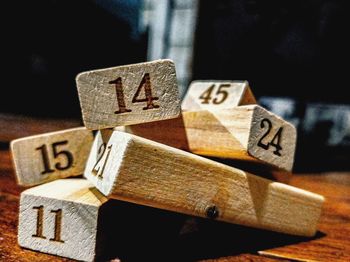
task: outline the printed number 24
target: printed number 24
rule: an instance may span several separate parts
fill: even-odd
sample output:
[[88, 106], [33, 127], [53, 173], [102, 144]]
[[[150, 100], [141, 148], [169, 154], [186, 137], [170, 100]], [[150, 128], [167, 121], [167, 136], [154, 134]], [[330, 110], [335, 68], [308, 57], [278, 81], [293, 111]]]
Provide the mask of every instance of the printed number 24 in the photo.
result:
[[265, 128], [265, 124], [267, 124], [267, 128], [268, 128], [264, 135], [261, 137], [257, 145], [262, 148], [266, 150], [268, 150], [270, 146], [274, 146], [276, 150], [272, 152], [277, 156], [281, 156], [280, 150], [281, 152], [282, 148], [280, 144], [281, 137], [283, 129], [281, 126], [273, 137], [271, 141], [265, 144], [263, 143], [263, 139], [270, 133], [272, 126], [272, 124], [270, 120], [266, 118], [264, 118], [260, 123], [260, 127], [263, 128]]

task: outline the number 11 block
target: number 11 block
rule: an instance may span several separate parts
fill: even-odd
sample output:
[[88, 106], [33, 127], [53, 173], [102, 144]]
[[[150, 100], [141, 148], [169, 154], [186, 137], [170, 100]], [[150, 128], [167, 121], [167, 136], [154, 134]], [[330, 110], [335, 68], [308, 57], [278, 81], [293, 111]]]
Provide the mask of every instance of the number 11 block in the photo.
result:
[[180, 113], [180, 100], [176, 77], [175, 66], [171, 60], [159, 60], [155, 61], [90, 71], [81, 73], [77, 76], [76, 80], [84, 124], [87, 128], [92, 130], [109, 128], [118, 126], [149, 122], [177, 117]]
[[32, 188], [22, 192], [20, 202], [18, 234], [18, 242], [20, 246], [34, 250], [84, 261], [94, 261], [96, 257], [100, 256], [103, 249], [104, 243], [103, 229], [101, 229], [98, 222], [102, 217], [102, 206], [108, 201], [90, 182], [85, 179], [61, 179]]

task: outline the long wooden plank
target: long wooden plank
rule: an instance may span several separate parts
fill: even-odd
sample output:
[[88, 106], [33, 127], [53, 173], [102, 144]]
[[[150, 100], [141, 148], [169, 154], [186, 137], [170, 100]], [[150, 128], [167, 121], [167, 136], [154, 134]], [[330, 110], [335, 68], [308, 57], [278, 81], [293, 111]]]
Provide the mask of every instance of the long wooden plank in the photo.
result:
[[97, 134], [89, 157], [84, 175], [106, 196], [135, 203], [197, 216], [210, 218], [243, 225], [298, 235], [311, 236], [315, 234], [323, 200], [322, 196], [283, 184], [271, 181], [199, 156], [140, 137], [122, 132], [109, 130], [105, 130]]
[[296, 130], [294, 126], [276, 115], [257, 105], [249, 105], [214, 111], [205, 110], [182, 112], [181, 116], [175, 119], [168, 120], [144, 124], [127, 126], [122, 129], [127, 132], [159, 142], [168, 145], [202, 155], [252, 161], [270, 165], [270, 166], [288, 171], [292, 171], [296, 142]]
[[176, 77], [175, 66], [171, 60], [166, 59], [149, 62], [89, 71], [81, 73], [76, 77], [76, 80], [84, 124], [87, 128], [92, 130], [108, 128], [118, 126], [149, 122], [177, 117], [180, 113], [180, 100]]

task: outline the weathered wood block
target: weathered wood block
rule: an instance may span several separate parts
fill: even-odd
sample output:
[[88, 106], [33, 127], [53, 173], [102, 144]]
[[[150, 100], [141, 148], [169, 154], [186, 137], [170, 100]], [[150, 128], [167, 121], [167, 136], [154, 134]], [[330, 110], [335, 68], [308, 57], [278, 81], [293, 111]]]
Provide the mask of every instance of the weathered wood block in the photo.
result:
[[102, 195], [87, 179], [61, 179], [32, 188], [22, 192], [20, 202], [18, 233], [18, 242], [20, 246], [34, 250], [79, 260], [88, 261], [92, 261], [100, 254], [96, 253], [103, 250], [103, 236], [98, 233], [98, 221], [100, 218], [100, 210], [103, 204], [107, 202], [107, 198]]
[[103, 130], [97, 134], [92, 148], [84, 175], [106, 196], [117, 199], [191, 215], [210, 218], [243, 225], [297, 235], [311, 236], [315, 234], [323, 200], [322, 196], [286, 185], [268, 180], [196, 155], [127, 133], [117, 131]]
[[276, 115], [257, 105], [248, 105], [213, 111], [202, 110], [182, 112], [182, 116], [175, 119], [168, 120], [151, 123], [127, 126], [123, 129], [127, 132], [174, 147], [189, 151], [202, 155], [258, 162], [269, 165], [275, 168], [291, 171], [293, 166], [296, 141], [296, 130], [294, 126]]
[[18, 183], [23, 186], [30, 186], [39, 184], [61, 178], [72, 176], [82, 175], [84, 170], [85, 166], [93, 141], [93, 133], [84, 127], [79, 127], [60, 131], [31, 136], [18, 139], [11, 141], [11, 150]]
[[180, 101], [175, 69], [174, 63], [170, 60], [155, 60], [157, 61], [129, 65], [97, 70], [80, 73], [76, 79], [83, 119], [85, 126], [89, 129], [103, 129], [118, 126], [149, 122], [177, 117], [180, 113]]
[[241, 105], [256, 104], [256, 101], [247, 81], [206, 81], [202, 80], [200, 81], [194, 81], [191, 83], [184, 99], [181, 106], [183, 111], [190, 111], [202, 109], [211, 110], [230, 108]]

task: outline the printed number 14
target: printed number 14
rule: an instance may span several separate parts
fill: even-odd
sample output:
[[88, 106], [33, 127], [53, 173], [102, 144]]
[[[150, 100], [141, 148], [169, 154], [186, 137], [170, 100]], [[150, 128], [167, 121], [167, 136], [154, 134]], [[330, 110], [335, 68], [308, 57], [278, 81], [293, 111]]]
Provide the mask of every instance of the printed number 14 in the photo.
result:
[[[143, 77], [139, 86], [136, 92], [133, 97], [132, 102], [133, 103], [147, 102], [145, 107], [143, 107], [143, 110], [146, 110], [155, 108], [159, 108], [159, 105], [155, 105], [152, 101], [160, 99], [157, 97], [153, 97], [152, 92], [150, 77], [149, 73], [146, 73]], [[117, 114], [131, 112], [132, 110], [126, 108], [122, 81], [121, 77], [109, 82], [109, 84], [115, 84], [116, 93], [117, 97], [118, 105], [119, 109], [113, 113]], [[145, 94], [145, 98], [139, 98], [140, 93], [142, 88], [144, 88]]]

